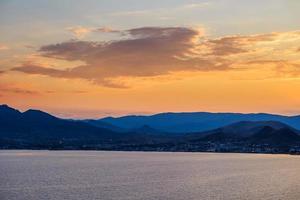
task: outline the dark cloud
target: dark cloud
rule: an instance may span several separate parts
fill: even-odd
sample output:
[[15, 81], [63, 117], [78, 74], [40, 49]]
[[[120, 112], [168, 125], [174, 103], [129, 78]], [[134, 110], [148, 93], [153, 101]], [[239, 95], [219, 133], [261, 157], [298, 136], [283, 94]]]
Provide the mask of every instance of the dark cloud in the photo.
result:
[[[126, 87], [121, 83], [115, 82], [114, 78], [121, 77], [142, 77], [162, 75], [178, 71], [200, 71], [223, 70], [230, 70], [233, 62], [226, 58], [227, 55], [233, 55], [250, 52], [247, 45], [262, 41], [272, 41], [276, 35], [275, 33], [249, 36], [235, 36], [206, 40], [198, 30], [184, 27], [143, 27], [122, 31], [123, 39], [106, 42], [97, 42], [73, 40], [61, 43], [43, 46], [38, 50], [42, 56], [61, 59], [69, 61], [82, 61], [84, 65], [66, 69], [54, 69], [26, 63], [21, 66], [14, 68], [13, 70], [31, 74], [37, 74], [63, 78], [79, 78], [88, 80], [107, 87]], [[105, 30], [98, 31], [115, 31], [111, 29]]]
[[[13, 70], [22, 72], [30, 74], [42, 74], [51, 76], [60, 77], [64, 77], [68, 74], [64, 72], [66, 71], [61, 70], [57, 70], [55, 69], [42, 67], [30, 64], [25, 64], [22, 66], [13, 68]], [[72, 78], [72, 76], [68, 76], [70, 77], [65, 77], [68, 78]]]
[[54, 77], [73, 78], [82, 78], [110, 87], [123, 87], [123, 85], [111, 81], [111, 78], [126, 76], [154, 76], [168, 73], [173, 71], [190, 70], [200, 70], [204, 71], [211, 70], [224, 70], [229, 66], [217, 64], [218, 60], [213, 61], [196, 55], [193, 51], [194, 45], [193, 39], [199, 36], [199, 32], [193, 29], [178, 27], [165, 28], [155, 27], [134, 28], [125, 32], [131, 37], [122, 40], [107, 42], [96, 42], [80, 41], [74, 40], [57, 44], [42, 46], [39, 51], [44, 57], [57, 58], [72, 61], [78, 60], [83, 61], [85, 65], [64, 70], [53, 69], [29, 64], [25, 64], [19, 67], [14, 68], [13, 70], [31, 74], [40, 74]]

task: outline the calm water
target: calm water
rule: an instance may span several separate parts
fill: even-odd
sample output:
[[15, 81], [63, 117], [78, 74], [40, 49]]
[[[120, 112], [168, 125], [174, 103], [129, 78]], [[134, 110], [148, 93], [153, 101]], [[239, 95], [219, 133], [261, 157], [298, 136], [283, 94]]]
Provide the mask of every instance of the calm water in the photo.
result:
[[278, 155], [232, 154], [186, 153], [156, 153], [134, 152], [106, 152], [84, 151], [0, 151], [0, 200], [12, 199], [25, 200], [29, 199], [38, 200], [60, 200], [64, 199], [69, 200], [95, 199], [108, 200], [112, 199], [145, 200], [159, 199], [163, 200], [212, 199], [285, 199], [300, 200], [300, 156]]

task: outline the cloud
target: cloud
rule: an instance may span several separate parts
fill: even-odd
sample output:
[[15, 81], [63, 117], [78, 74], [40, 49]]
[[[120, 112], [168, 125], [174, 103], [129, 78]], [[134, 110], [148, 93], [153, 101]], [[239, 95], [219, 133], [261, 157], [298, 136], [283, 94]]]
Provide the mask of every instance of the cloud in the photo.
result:
[[14, 70], [32, 74], [40, 74], [54, 77], [73, 78], [83, 78], [108, 87], [125, 87], [112, 81], [111, 78], [126, 76], [155, 76], [168, 73], [173, 71], [196, 70], [213, 70], [227, 68], [228, 66], [218, 64], [214, 61], [199, 57], [189, 57], [193, 54], [194, 40], [196, 38], [201, 37], [201, 33], [194, 29], [179, 27], [168, 27], [164, 28], [158, 27], [145, 27], [127, 30], [123, 33], [129, 34], [129, 38], [116, 41], [106, 42], [70, 41], [57, 44], [42, 46], [39, 51], [44, 57], [56, 58], [71, 61], [79, 60], [85, 62], [85, 65], [65, 70], [61, 70], [25, 64], [24, 65], [13, 69]]
[[23, 94], [33, 94], [34, 95], [39, 94], [39, 92], [30, 90], [23, 89], [17, 88], [13, 88], [9, 90], [9, 92]]
[[285, 60], [256, 60], [254, 61], [248, 62], [248, 64], [253, 65], [258, 65], [262, 66], [265, 65], [273, 67], [273, 68], [276, 73], [274, 76], [279, 77], [277, 76], [286, 77], [292, 77], [299, 76], [300, 74], [300, 63], [296, 63], [291, 61]]
[[[80, 61], [85, 64], [65, 69], [47, 67], [29, 63], [24, 63], [20, 66], [11, 70], [32, 74], [46, 75], [53, 77], [70, 79], [75, 78], [84, 79], [106, 87], [127, 88], [125, 84], [116, 80], [123, 77], [154, 77], [180, 71], [211, 71], [215, 70], [220, 71], [238, 69], [240, 66], [245, 67], [249, 61], [275, 59], [272, 56], [278, 55], [285, 56], [282, 52], [282, 43], [286, 46], [290, 43], [296, 45], [300, 40], [300, 35], [295, 32], [273, 33], [254, 35], [237, 35], [218, 38], [208, 38], [204, 35], [202, 30], [184, 27], [141, 27], [122, 31], [118, 31], [122, 37], [118, 40], [114, 40], [106, 42], [100, 42], [73, 40], [60, 43], [42, 46], [39, 50], [40, 55], [49, 58], [59, 59], [67, 61]], [[115, 30], [106, 29], [101, 31], [106, 31], [110, 32]]]
[[109, 33], [118, 33], [121, 31], [113, 29], [109, 27], [102, 27], [98, 28], [92, 27], [88, 27], [76, 26], [74, 27], [70, 27], [66, 29], [73, 34], [76, 38], [80, 39], [84, 37], [88, 34], [92, 32], [96, 32]]
[[[10, 93], [21, 94], [32, 95], [36, 95], [41, 94], [37, 91], [31, 90], [18, 87], [3, 85], [4, 84], [0, 84], [0, 91], [3, 93]], [[2, 94], [1, 94], [2, 96], [4, 95]]]
[[[13, 70], [22, 72], [32, 74], [44, 74], [50, 76], [60, 77], [64, 77], [66, 76], [62, 70], [60, 70], [49, 68], [39, 66], [31, 64], [24, 64], [23, 66], [19, 67], [13, 68]], [[72, 78], [71, 76], [69, 77], [65, 77], [68, 78]]]
[[240, 43], [240, 38], [238, 37], [225, 37], [223, 38], [217, 39], [208, 41], [206, 44], [211, 50], [210, 54], [213, 55], [217, 56], [221, 56], [233, 54], [244, 53], [248, 51], [242, 47], [244, 46]]
[[212, 39], [206, 42], [205, 45], [209, 47], [211, 51], [210, 53], [211, 55], [224, 56], [234, 54], [246, 53], [254, 50], [256, 49], [247, 48], [247, 46], [256, 44], [259, 42], [269, 42], [275, 40], [278, 35], [278, 33], [272, 33], [268, 34], [254, 35], [245, 36], [239, 35], [231, 36], [227, 36], [220, 38], [216, 39]]
[[152, 17], [157, 16], [155, 17], [160, 16], [159, 18], [163, 18], [169, 16], [170, 14], [173, 15], [178, 13], [179, 12], [187, 12], [196, 11], [200, 9], [207, 8], [212, 5], [214, 3], [206, 1], [208, 2], [201, 2], [185, 4], [173, 7], [161, 8], [152, 9], [136, 10], [131, 10], [116, 12], [110, 13], [109, 16], [118, 17], [143, 17], [148, 16]]
[[201, 3], [196, 3], [186, 4], [181, 7], [184, 9], [192, 9], [203, 8], [208, 6], [211, 5], [211, 2], [199, 2]]
[[92, 31], [96, 32], [111, 33], [119, 33], [122, 31], [114, 29], [113, 29], [109, 27], [99, 27], [101, 28], [96, 28]]
[[81, 38], [82, 38], [93, 30], [92, 28], [86, 28], [81, 26], [78, 26], [74, 27], [70, 27], [66, 29], [71, 32], [75, 37], [80, 39]]

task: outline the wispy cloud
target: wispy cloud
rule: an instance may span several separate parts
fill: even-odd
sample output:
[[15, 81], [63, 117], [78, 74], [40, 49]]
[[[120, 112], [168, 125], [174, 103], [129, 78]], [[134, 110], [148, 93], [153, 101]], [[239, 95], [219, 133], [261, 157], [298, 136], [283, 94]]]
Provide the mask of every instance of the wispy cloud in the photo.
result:
[[32, 95], [36, 95], [40, 94], [40, 92], [33, 90], [28, 89], [15, 86], [11, 86], [0, 84], [0, 90], [2, 94], [2, 96], [4, 96], [3, 94], [6, 93], [4, 94], [10, 93], [19, 94]]
[[67, 30], [71, 32], [74, 36], [80, 39], [81, 38], [82, 38], [93, 30], [92, 28], [88, 28], [80, 26], [75, 26], [77, 27], [68, 27]]
[[168, 13], [172, 13], [188, 11], [206, 8], [212, 5], [214, 3], [206, 1], [208, 2], [202, 2], [185, 4], [173, 7], [163, 8], [150, 9], [136, 10], [132, 10], [116, 12], [110, 13], [109, 16], [122, 17], [132, 17], [145, 16], [152, 15], [150, 16], [157, 15], [163, 15]]
[[191, 9], [204, 8], [208, 6], [212, 5], [212, 2], [200, 2], [196, 3], [186, 4], [178, 8], [187, 9]]
[[99, 27], [101, 28], [96, 28], [92, 31], [96, 32], [111, 33], [119, 33], [122, 31], [108, 27]]
[[208, 40], [208, 41], [203, 44], [208, 45], [211, 50], [210, 54], [212, 55], [219, 56], [223, 56], [232, 54], [245, 53], [255, 50], [256, 49], [251, 48], [247, 48], [247, 46], [256, 44], [259, 42], [270, 42], [274, 40], [275, 40], [278, 35], [278, 33], [271, 33], [267, 34], [251, 35], [246, 36], [240, 35], [231, 36], [227, 36], [215, 39]]
[[94, 32], [111, 33], [118, 33], [121, 31], [114, 29], [113, 29], [109, 27], [98, 27], [100, 28], [94, 27], [88, 27], [76, 26], [74, 27], [68, 27], [66, 30], [72, 33], [76, 38], [81, 39], [87, 35], [88, 34]]

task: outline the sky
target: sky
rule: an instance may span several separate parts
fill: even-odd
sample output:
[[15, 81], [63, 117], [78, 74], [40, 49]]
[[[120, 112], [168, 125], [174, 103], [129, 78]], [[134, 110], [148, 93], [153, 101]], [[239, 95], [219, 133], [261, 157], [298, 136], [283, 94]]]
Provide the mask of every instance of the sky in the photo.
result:
[[300, 1], [296, 0], [183, 0], [74, 0], [0, 0], [0, 104], [7, 104], [23, 111], [30, 108], [39, 109], [64, 118], [98, 118], [106, 116], [119, 116], [131, 114], [150, 114], [164, 112], [195, 112], [200, 111], [253, 113], [264, 112], [291, 115], [300, 115]]

